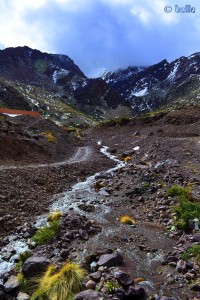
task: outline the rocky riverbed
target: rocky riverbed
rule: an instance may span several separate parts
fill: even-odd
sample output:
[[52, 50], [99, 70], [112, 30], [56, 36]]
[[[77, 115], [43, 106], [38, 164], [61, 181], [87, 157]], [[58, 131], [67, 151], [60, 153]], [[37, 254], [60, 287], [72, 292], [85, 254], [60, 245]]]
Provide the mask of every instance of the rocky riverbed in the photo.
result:
[[[191, 186], [194, 198], [199, 200], [199, 158], [199, 122], [197, 111], [195, 120], [186, 116], [183, 121], [181, 113], [175, 114], [177, 124], [172, 124], [170, 117], [154, 118], [126, 126], [91, 129], [85, 131], [82, 146], [92, 147], [93, 152], [89, 160], [74, 165], [35, 170], [39, 179], [43, 176], [47, 188], [52, 175], [57, 188], [52, 188], [47, 195], [37, 181], [36, 184], [41, 196], [40, 201], [34, 198], [34, 202], [38, 210], [32, 214], [30, 209], [28, 214], [18, 211], [19, 227], [25, 220], [33, 221], [36, 216], [48, 211], [52, 203], [68, 201], [67, 194], [73, 191], [72, 182], [84, 182], [88, 175], [94, 175], [85, 191], [76, 189], [76, 193], [71, 196], [71, 205], [68, 211], [63, 212], [58, 233], [49, 244], [30, 249], [34, 258], [41, 257], [60, 267], [67, 259], [76, 262], [81, 262], [90, 274], [85, 278], [83, 286], [84, 293], [74, 299], [141, 299], [178, 299], [183, 300], [200, 298], [199, 272], [200, 268], [198, 260], [191, 256], [187, 262], [181, 256], [189, 247], [200, 244], [200, 232], [191, 228], [187, 233], [174, 227], [174, 207], [178, 202], [177, 197], [169, 197], [166, 192], [168, 188], [175, 184], [179, 186]], [[121, 159], [128, 157], [127, 164], [110, 172], [105, 172], [113, 166], [113, 161], [102, 155], [99, 151], [102, 145], [108, 145], [110, 153]], [[16, 286], [8, 291], [9, 281], [13, 284], [9, 274], [5, 274], [1, 295], [2, 299], [19, 299], [20, 289]], [[26, 225], [18, 228], [17, 235], [26, 239], [32, 236], [36, 231], [35, 224], [28, 221]], [[122, 215], [129, 215], [134, 221], [134, 226], [122, 224], [118, 221]], [[6, 200], [12, 213], [13, 201], [18, 197], [9, 195]], [[6, 227], [4, 237], [1, 242], [4, 247], [8, 242], [6, 235], [11, 232]], [[7, 170], [2, 178], [8, 177], [14, 180], [14, 172]], [[75, 174], [73, 181], [68, 181], [67, 170]], [[20, 176], [16, 182], [26, 174], [25, 170], [18, 170]], [[109, 290], [105, 283], [109, 281], [114, 283]], [[28, 192], [31, 188], [32, 182], [27, 188], [23, 185], [24, 191]], [[65, 192], [51, 198], [51, 194]], [[59, 175], [62, 169], [63, 181]], [[11, 226], [14, 235], [17, 230]], [[9, 250], [4, 256], [9, 258]], [[113, 288], [116, 282], [120, 285]], [[21, 198], [22, 204], [27, 202]], [[15, 192], [19, 191], [18, 184]]]

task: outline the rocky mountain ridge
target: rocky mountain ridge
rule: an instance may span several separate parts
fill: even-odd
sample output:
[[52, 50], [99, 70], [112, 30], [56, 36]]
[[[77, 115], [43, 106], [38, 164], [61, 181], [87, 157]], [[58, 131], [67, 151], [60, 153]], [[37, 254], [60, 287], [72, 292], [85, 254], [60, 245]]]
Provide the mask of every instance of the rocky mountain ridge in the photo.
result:
[[[15, 85], [20, 93], [25, 94], [27, 100], [34, 110], [48, 111], [48, 107], [43, 107], [38, 98], [42, 93], [46, 92], [45, 98], [59, 98], [60, 102], [72, 105], [77, 109], [96, 117], [102, 114], [104, 109], [115, 108], [119, 105], [122, 100], [118, 92], [107, 84], [105, 81], [100, 78], [94, 79], [87, 78], [75, 63], [66, 55], [62, 55], [43, 53], [38, 50], [34, 50], [26, 46], [25, 47], [9, 48], [0, 51], [0, 75], [3, 79], [8, 81]], [[35, 89], [35, 95], [31, 93]], [[4, 105], [8, 105], [6, 99]], [[12, 108], [16, 108], [14, 102]]]
[[88, 78], [73, 61], [67, 55], [62, 55], [43, 53], [25, 46], [26, 47], [8, 48], [0, 51], [0, 106], [9, 108], [38, 110], [45, 116], [52, 119], [54, 121], [65, 125], [82, 126], [95, 124], [93, 118], [98, 120], [115, 117], [156, 110], [161, 108], [177, 106], [199, 102], [200, 96], [200, 53], [196, 53], [188, 57], [182, 57], [170, 63], [166, 59], [154, 65], [138, 67], [133, 66], [113, 72], [105, 72], [100, 78]]
[[188, 57], [182, 57], [170, 63], [166, 59], [152, 66], [146, 67], [129, 67], [126, 69], [122, 69], [115, 72], [106, 72], [101, 76], [109, 85], [118, 90], [122, 97], [135, 113], [154, 110], [162, 106], [167, 106], [185, 104], [193, 102], [194, 103], [199, 102], [200, 92], [200, 53], [196, 53]]

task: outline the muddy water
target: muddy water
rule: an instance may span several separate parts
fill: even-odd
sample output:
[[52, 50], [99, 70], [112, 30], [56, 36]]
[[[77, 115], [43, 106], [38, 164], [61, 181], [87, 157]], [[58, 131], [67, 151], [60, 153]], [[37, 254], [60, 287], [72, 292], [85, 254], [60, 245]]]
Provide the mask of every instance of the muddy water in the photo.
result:
[[[143, 277], [147, 280], [151, 281], [155, 284], [159, 284], [161, 277], [159, 273], [160, 262], [164, 252], [170, 250], [172, 246], [172, 242], [161, 229], [150, 224], [138, 224], [134, 227], [120, 224], [117, 220], [119, 213], [117, 208], [113, 208], [109, 205], [110, 199], [106, 191], [102, 190], [98, 193], [94, 190], [93, 186], [97, 178], [102, 177], [108, 177], [112, 180], [112, 176], [116, 176], [115, 171], [125, 166], [124, 163], [120, 161], [108, 153], [108, 147], [102, 147], [101, 152], [116, 162], [117, 166], [101, 174], [99, 173], [89, 177], [85, 182], [80, 182], [74, 185], [71, 190], [66, 191], [63, 196], [52, 204], [49, 211], [54, 211], [58, 210], [62, 212], [66, 212], [73, 209], [73, 210], [85, 215], [89, 218], [94, 220], [100, 224], [102, 228], [102, 232], [92, 238], [83, 244], [83, 249], [77, 253], [77, 261], [82, 260], [90, 254], [94, 253], [98, 250], [113, 249], [117, 250], [122, 253], [125, 259], [123, 268], [135, 277]], [[16, 257], [20, 252], [24, 252], [28, 247], [25, 240], [18, 240], [17, 235], [10, 237], [10, 244], [0, 252], [0, 277], [12, 268]], [[3, 252], [7, 251], [7, 247], [14, 249], [16, 253], [8, 261], [2, 260]], [[39, 227], [47, 223], [47, 215], [37, 217], [36, 224]], [[83, 205], [92, 207], [92, 212], [87, 212], [82, 210]], [[148, 247], [144, 251], [138, 250], [141, 243]]]

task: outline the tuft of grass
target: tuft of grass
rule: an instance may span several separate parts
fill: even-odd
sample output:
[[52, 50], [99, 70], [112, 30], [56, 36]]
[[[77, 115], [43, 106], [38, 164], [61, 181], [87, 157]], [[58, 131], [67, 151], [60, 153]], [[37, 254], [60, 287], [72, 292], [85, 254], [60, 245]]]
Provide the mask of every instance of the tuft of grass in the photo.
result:
[[105, 184], [101, 182], [96, 182], [94, 185], [95, 192], [96, 190], [98, 192], [100, 189], [105, 187]]
[[123, 215], [125, 216], [121, 216], [119, 219], [120, 223], [125, 224], [132, 225], [136, 224], [134, 220], [129, 216], [127, 215]]
[[192, 200], [191, 189], [188, 187], [183, 188], [183, 187], [177, 185], [173, 185], [172, 187], [167, 190], [167, 195], [172, 197], [176, 197], [176, 195], [179, 199], [180, 200]]
[[32, 294], [31, 300], [69, 300], [73, 299], [74, 295], [81, 290], [81, 282], [85, 275], [85, 271], [81, 268], [79, 264], [67, 262], [58, 272], [55, 266], [51, 265], [48, 268], [46, 272], [39, 280], [39, 285], [37, 290]]
[[125, 162], [127, 163], [132, 160], [132, 157], [130, 156], [126, 156], [124, 159]]
[[190, 246], [187, 250], [187, 251], [182, 254], [182, 259], [186, 260], [187, 261], [189, 260], [190, 256], [192, 256], [196, 258], [199, 263], [200, 261], [200, 245], [192, 245], [194, 246]]
[[48, 221], [52, 222], [55, 221], [59, 220], [62, 215], [63, 214], [59, 211], [55, 211], [57, 212], [53, 212], [48, 215]]
[[48, 131], [44, 132], [42, 132], [42, 135], [49, 141], [47, 142], [56, 143], [57, 141], [57, 139], [53, 133], [54, 132]]
[[59, 222], [58, 220], [54, 220], [56, 221], [50, 222], [49, 226], [39, 228], [36, 233], [31, 239], [35, 244], [36, 246], [38, 245], [42, 245], [47, 243], [52, 240], [57, 233], [59, 228]]
[[36, 288], [37, 288], [38, 284], [36, 279], [34, 278], [29, 279], [25, 278], [24, 274], [21, 272], [17, 274], [17, 279], [20, 285], [20, 289], [24, 292], [25, 292], [29, 294], [33, 293]]

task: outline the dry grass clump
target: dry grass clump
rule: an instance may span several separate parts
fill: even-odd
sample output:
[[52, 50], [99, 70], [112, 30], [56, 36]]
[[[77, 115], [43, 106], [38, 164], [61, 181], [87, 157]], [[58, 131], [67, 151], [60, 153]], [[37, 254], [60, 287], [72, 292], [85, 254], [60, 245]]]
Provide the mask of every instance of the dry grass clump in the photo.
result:
[[49, 266], [44, 276], [39, 279], [39, 286], [32, 296], [30, 300], [70, 300], [74, 298], [74, 295], [78, 293], [81, 289], [81, 282], [85, 275], [85, 271], [81, 268], [79, 264], [67, 262], [58, 272], [54, 265]]
[[132, 160], [132, 157], [130, 156], [126, 156], [124, 159], [125, 162], [127, 163]]
[[125, 224], [131, 225], [135, 225], [136, 223], [131, 217], [127, 215], [124, 215], [119, 218], [120, 223]]
[[53, 132], [49, 131], [45, 131], [47, 132], [42, 132], [42, 135], [49, 141], [47, 142], [56, 143], [57, 142], [57, 138], [54, 136]]
[[51, 213], [48, 215], [48, 221], [53, 222], [53, 221], [57, 221], [59, 219], [61, 219], [59, 218], [63, 215], [62, 214], [60, 211], [56, 211]]

